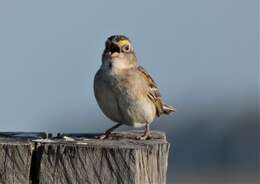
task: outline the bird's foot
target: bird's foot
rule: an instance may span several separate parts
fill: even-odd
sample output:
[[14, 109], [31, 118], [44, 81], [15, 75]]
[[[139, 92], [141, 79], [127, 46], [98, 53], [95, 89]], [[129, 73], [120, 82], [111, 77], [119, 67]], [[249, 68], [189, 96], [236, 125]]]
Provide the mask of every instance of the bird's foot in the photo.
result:
[[95, 137], [98, 139], [103, 140], [109, 138], [110, 134], [111, 135], [110, 131], [109, 133], [105, 133], [101, 135]]
[[150, 133], [145, 133], [145, 134], [141, 136], [137, 136], [136, 139], [139, 140], [144, 140], [151, 139], [152, 138]]

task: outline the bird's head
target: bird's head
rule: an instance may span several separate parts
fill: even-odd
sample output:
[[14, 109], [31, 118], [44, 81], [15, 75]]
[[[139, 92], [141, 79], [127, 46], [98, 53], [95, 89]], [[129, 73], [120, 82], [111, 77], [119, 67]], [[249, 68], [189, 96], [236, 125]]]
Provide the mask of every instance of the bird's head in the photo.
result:
[[103, 64], [107, 65], [110, 67], [114, 67], [119, 69], [123, 69], [132, 67], [137, 65], [137, 61], [133, 47], [131, 41], [126, 36], [120, 35], [113, 35], [108, 38], [105, 43], [105, 48], [102, 56], [102, 60]]

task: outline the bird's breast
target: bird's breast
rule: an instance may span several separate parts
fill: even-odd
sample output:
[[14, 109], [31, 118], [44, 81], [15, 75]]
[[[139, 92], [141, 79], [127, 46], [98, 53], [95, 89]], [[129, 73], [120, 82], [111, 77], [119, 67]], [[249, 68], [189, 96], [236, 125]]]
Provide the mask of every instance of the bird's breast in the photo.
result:
[[103, 72], [103, 76], [96, 82], [96, 88], [95, 93], [97, 97], [97, 100], [102, 110], [108, 117], [114, 121], [120, 122], [129, 125], [137, 127], [143, 126], [147, 123], [152, 122], [156, 114], [156, 110], [154, 104], [147, 98], [145, 88], [137, 77], [129, 74], [130, 73], [115, 73], [112, 71]]

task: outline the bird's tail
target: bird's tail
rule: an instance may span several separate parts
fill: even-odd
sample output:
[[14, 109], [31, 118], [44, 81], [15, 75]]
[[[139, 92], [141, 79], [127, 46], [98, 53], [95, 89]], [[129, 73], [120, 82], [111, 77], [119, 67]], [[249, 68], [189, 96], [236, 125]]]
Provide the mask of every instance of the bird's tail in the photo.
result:
[[169, 114], [173, 112], [174, 114], [176, 112], [176, 108], [173, 107], [165, 104], [163, 106], [163, 113], [165, 114]]

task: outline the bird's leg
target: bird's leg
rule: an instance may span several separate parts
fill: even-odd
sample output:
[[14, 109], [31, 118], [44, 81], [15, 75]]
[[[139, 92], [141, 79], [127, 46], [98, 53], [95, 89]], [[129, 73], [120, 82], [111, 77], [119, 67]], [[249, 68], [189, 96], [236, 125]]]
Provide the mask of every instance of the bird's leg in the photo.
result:
[[100, 139], [104, 139], [108, 137], [111, 133], [111, 132], [123, 124], [118, 124], [120, 123], [117, 124], [109, 129], [102, 135], [98, 137]]
[[145, 140], [149, 138], [150, 138], [151, 134], [150, 136], [149, 124], [147, 123], [145, 126], [145, 130], [143, 135], [139, 137], [136, 138], [140, 140]]

